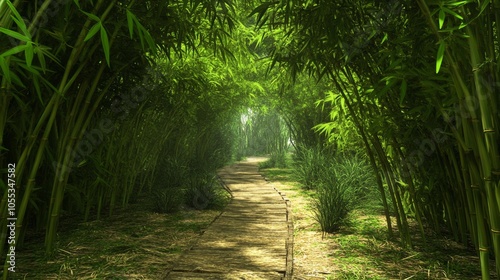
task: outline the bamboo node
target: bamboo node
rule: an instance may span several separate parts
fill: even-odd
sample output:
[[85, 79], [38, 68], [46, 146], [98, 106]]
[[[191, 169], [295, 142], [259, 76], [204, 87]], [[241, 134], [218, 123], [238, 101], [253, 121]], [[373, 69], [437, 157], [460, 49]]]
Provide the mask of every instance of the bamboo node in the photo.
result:
[[480, 246], [479, 251], [484, 252], [489, 252], [489, 248], [487, 247], [481, 247]]
[[476, 185], [472, 184], [471, 183], [470, 188], [479, 188], [479, 185]]
[[496, 131], [493, 129], [485, 129], [484, 128], [483, 133], [493, 133]]
[[490, 172], [494, 175], [499, 176], [500, 175], [500, 171], [497, 171], [493, 170]]
[[494, 234], [500, 234], [500, 230], [494, 229], [492, 227], [491, 232]]

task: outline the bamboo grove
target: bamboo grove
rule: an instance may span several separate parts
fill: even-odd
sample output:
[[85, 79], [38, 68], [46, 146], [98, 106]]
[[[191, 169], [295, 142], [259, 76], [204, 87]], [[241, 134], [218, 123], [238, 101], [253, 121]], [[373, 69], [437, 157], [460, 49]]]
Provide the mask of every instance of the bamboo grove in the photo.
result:
[[415, 224], [425, 240], [427, 230], [450, 235], [463, 244], [473, 246], [480, 257], [483, 279], [489, 279], [490, 260], [494, 258], [496, 271], [500, 275], [500, 155], [498, 96], [500, 88], [500, 0], [387, 0], [348, 0], [330, 1], [308, 0], [248, 1], [214, 0], [139, 1], [135, 0], [90, 1], [50, 0], [29, 1], [0, 0], [0, 161], [2, 172], [2, 198], [0, 202], [1, 251], [4, 256], [7, 233], [7, 197], [5, 176], [7, 163], [16, 163], [16, 242], [20, 245], [28, 229], [44, 230], [46, 251], [49, 255], [57, 246], [57, 226], [62, 215], [77, 215], [85, 220], [98, 218], [132, 202], [141, 194], [155, 192], [169, 172], [174, 177], [184, 173], [209, 174], [232, 158], [238, 159], [252, 153], [270, 153], [278, 163], [291, 147], [297, 149], [319, 147], [331, 157], [342, 151], [356, 151], [362, 146], [375, 172], [377, 188], [384, 206], [389, 238], [396, 238], [405, 246], [412, 246], [411, 229]]
[[377, 172], [378, 187], [385, 204], [388, 228], [392, 231], [388, 204], [393, 203], [398, 232], [403, 243], [411, 245], [408, 217], [416, 218], [425, 239], [424, 225], [430, 225], [437, 231], [450, 230], [456, 239], [466, 244], [470, 240], [480, 255], [483, 279], [489, 279], [489, 257], [495, 257], [497, 273], [500, 268], [500, 175], [498, 94], [499, 90], [499, 39], [500, 1], [402, 1], [295, 1], [264, 2], [253, 11], [259, 20], [258, 25], [280, 32], [284, 38], [276, 47], [272, 55], [273, 63], [289, 69], [292, 75], [304, 73], [329, 82], [332, 86], [323, 103], [333, 106], [331, 121], [316, 127], [319, 131], [331, 136], [339, 132], [342, 114], [346, 114], [363, 143], [371, 163]]
[[[16, 163], [16, 244], [20, 246], [28, 229], [44, 230], [46, 251], [50, 255], [56, 247], [58, 222], [61, 216], [77, 214], [87, 219], [99, 218], [106, 210], [109, 215], [118, 207], [124, 207], [142, 193], [154, 191], [155, 178], [162, 171], [157, 169], [158, 162], [179, 162], [197, 172], [213, 172], [231, 157], [232, 146], [228, 139], [233, 134], [234, 117], [248, 100], [246, 93], [252, 91], [241, 86], [241, 82], [225, 70], [226, 63], [236, 63], [238, 40], [227, 40], [236, 23], [234, 7], [225, 1], [107, 1], [74, 1], [64, 0], [28, 1], [0, 1], [0, 36], [1, 96], [0, 130], [1, 164]], [[2, 181], [0, 250], [4, 256], [7, 234], [7, 181]]]

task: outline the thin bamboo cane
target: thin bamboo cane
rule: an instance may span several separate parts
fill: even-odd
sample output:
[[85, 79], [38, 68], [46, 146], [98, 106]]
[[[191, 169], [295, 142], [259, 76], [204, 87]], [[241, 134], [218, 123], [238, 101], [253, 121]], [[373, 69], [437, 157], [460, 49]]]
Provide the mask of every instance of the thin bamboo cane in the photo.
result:
[[390, 164], [387, 159], [387, 156], [383, 149], [378, 137], [372, 135], [371, 142], [374, 147], [377, 153], [383, 174], [384, 174], [389, 192], [390, 193], [395, 211], [396, 220], [400, 235], [403, 246], [407, 246], [411, 247], [412, 243], [411, 238], [409, 234], [408, 224], [406, 216], [401, 198], [402, 196], [396, 183], [391, 169]]
[[370, 162], [375, 172], [378, 190], [379, 190], [384, 208], [384, 212], [388, 231], [388, 236], [392, 237], [393, 232], [392, 228], [392, 224], [389, 211], [389, 208], [384, 188], [383, 183], [382, 177], [378, 171], [379, 169], [375, 158], [375, 154], [372, 150], [371, 146], [362, 123], [358, 118], [356, 113], [350, 101], [344, 91], [345, 89], [336, 78], [332, 74], [332, 80], [338, 89], [340, 93], [344, 99], [347, 107], [352, 117], [357, 129], [361, 136], [367, 152], [369, 157]]
[[[498, 153], [494, 126], [497, 107], [491, 107], [492, 92], [488, 88], [484, 86], [482, 72], [480, 65], [484, 59], [482, 55], [483, 51], [481, 51], [476, 39], [478, 37], [468, 25], [467, 29], [471, 61], [472, 67], [478, 67], [474, 72], [473, 70], [476, 95], [479, 102], [479, 109], [481, 117], [481, 132], [478, 127], [475, 132], [477, 140], [483, 178], [484, 178], [484, 187], [487, 194], [486, 198], [487, 208], [489, 210], [490, 224], [491, 228], [494, 233], [500, 230], [500, 211], [496, 197], [497, 187], [498, 180], [492, 181], [492, 174], [493, 170], [500, 170], [500, 161], [498, 161], [499, 154]], [[500, 234], [493, 234], [493, 241], [497, 270], [500, 273]]]
[[[24, 170], [24, 164], [27, 157], [30, 153], [41, 125], [45, 121], [44, 115], [52, 114], [45, 129], [45, 133], [38, 150], [37, 157], [38, 158], [42, 157], [40, 151], [43, 151], [45, 146], [46, 140], [50, 131], [55, 118], [55, 112], [57, 112], [57, 107], [61, 95], [63, 95], [69, 83], [72, 83], [73, 79], [68, 81], [68, 76], [72, 68], [74, 59], [79, 49], [75, 47], [72, 52], [69, 60], [59, 88], [60, 94], [55, 94], [47, 106], [32, 135], [32, 142], [28, 144], [19, 160], [18, 165], [19, 170], [22, 174]], [[21, 226], [23, 219], [30, 194], [34, 184], [35, 176], [39, 166], [39, 160], [35, 159], [35, 163], [32, 169], [21, 204], [18, 214], [18, 222]], [[84, 29], [78, 39], [77, 43], [83, 41], [84, 35], [83, 33]], [[90, 25], [90, 20], [86, 22]]]
[[408, 183], [410, 196], [415, 208], [415, 217], [419, 225], [421, 233], [422, 238], [425, 242], [426, 236], [423, 226], [422, 213], [423, 213], [422, 206], [419, 199], [417, 197], [415, 187], [413, 181], [412, 175], [410, 171], [409, 164], [397, 140], [393, 137], [393, 144], [399, 156], [402, 160], [395, 163], [402, 168], [402, 173], [406, 175], [401, 177]]

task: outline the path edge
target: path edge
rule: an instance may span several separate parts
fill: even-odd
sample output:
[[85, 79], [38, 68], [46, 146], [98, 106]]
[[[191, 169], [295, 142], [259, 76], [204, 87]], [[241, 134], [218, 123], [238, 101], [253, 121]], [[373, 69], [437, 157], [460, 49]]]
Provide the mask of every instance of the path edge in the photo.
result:
[[286, 215], [287, 227], [288, 231], [286, 243], [286, 269], [284, 279], [293, 279], [293, 256], [294, 234], [293, 215], [291, 202], [284, 192], [280, 191], [269, 178], [265, 177], [259, 170], [259, 172], [264, 179], [265, 179], [267, 183], [271, 185], [276, 192], [281, 196], [286, 205]]
[[[220, 212], [219, 214], [215, 216], [211, 222], [207, 225], [206, 229], [201, 232], [183, 251], [176, 259], [175, 264], [199, 243], [203, 236], [206, 230], [222, 216], [226, 210], [227, 204]], [[221, 170], [227, 167], [231, 168], [234, 165], [230, 165], [219, 169], [216, 172], [216, 178], [221, 187], [229, 193], [231, 197], [228, 206], [233, 200], [234, 196], [231, 189], [227, 185], [221, 175]], [[162, 275], [161, 279], [163, 280], [167, 279], [171, 272], [175, 271], [175, 267], [173, 266], [169, 269]]]

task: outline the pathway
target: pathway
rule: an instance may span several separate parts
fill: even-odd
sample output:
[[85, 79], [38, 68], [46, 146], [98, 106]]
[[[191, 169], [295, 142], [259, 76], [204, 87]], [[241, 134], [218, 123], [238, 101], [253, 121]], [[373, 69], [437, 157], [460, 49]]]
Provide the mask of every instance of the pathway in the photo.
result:
[[196, 244], [180, 258], [174, 268], [167, 275], [166, 279], [265, 279], [269, 280], [280, 279], [291, 279], [292, 262], [293, 226], [291, 218], [290, 202], [258, 173], [258, 163], [264, 158], [250, 158], [245, 161], [224, 168], [219, 171], [220, 176], [232, 193], [233, 199], [223, 212], [202, 235]]

